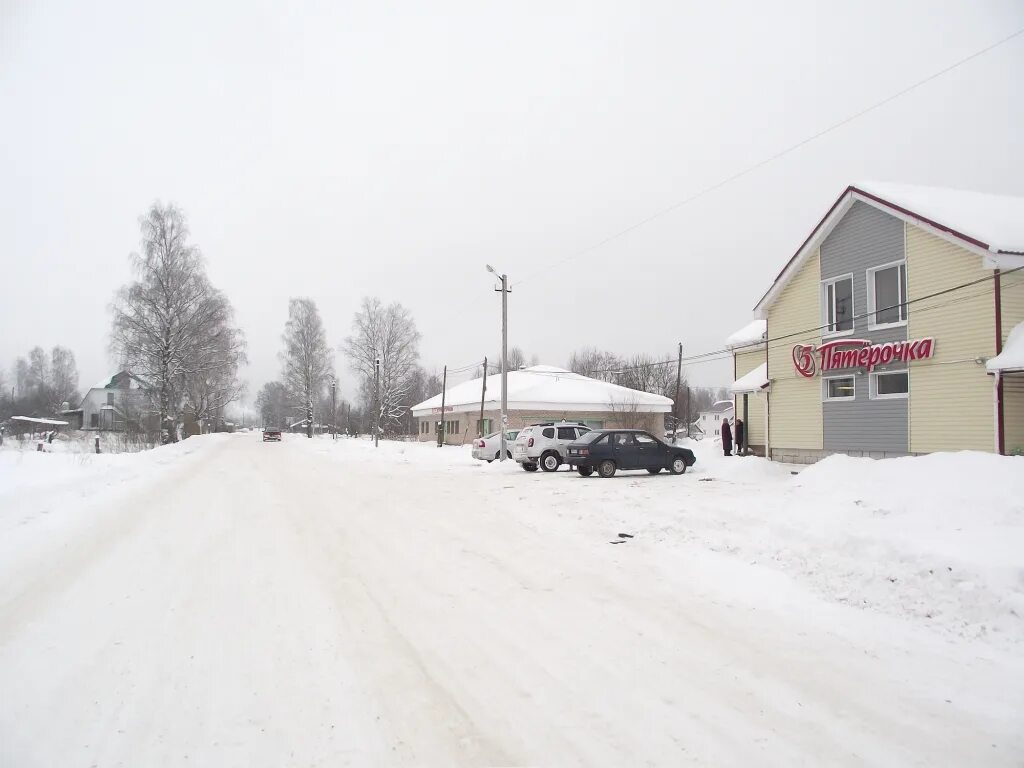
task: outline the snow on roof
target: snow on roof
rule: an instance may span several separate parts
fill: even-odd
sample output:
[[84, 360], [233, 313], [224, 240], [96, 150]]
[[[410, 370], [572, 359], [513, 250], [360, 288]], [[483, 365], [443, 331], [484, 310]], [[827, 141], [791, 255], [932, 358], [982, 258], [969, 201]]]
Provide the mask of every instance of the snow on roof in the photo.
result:
[[738, 348], [758, 345], [763, 343], [766, 339], [767, 327], [767, 322], [763, 319], [755, 319], [742, 328], [730, 335], [726, 340], [725, 345], [727, 349], [734, 350]]
[[[553, 366], [539, 365], [507, 373], [507, 396], [509, 409], [546, 409], [570, 411], [609, 411], [612, 405], [634, 407], [640, 412], [669, 412], [672, 408], [672, 400], [666, 397], [632, 389], [594, 379]], [[468, 411], [479, 409], [481, 400], [482, 378], [477, 378], [451, 387], [444, 397], [445, 411]], [[495, 410], [500, 404], [500, 375], [490, 375], [487, 379], [485, 408]], [[415, 416], [435, 411], [440, 412], [443, 395], [439, 394], [411, 408]]]
[[[766, 308], [773, 304], [789, 281], [856, 202], [860, 201], [961, 245], [966, 249], [983, 255], [983, 266], [990, 269], [999, 268], [1006, 261], [1018, 266], [1020, 255], [1024, 255], [1024, 197], [1001, 195], [953, 189], [867, 181], [847, 187], [789, 260], [754, 309], [762, 318]], [[1000, 258], [995, 254], [1010, 254]]]
[[945, 188], [868, 181], [852, 185], [857, 189], [898, 207], [915, 216], [954, 230], [958, 235], [967, 237], [992, 251], [1008, 253], [1024, 253], [1024, 197], [1019, 197]]
[[108, 388], [112, 382], [113, 378], [118, 374], [112, 374], [94, 385], [91, 389], [101, 389]]
[[735, 394], [753, 393], [760, 391], [768, 387], [769, 383], [767, 372], [767, 362], [765, 362], [738, 379], [731, 386], [729, 390]]
[[1020, 323], [1011, 331], [1001, 353], [986, 362], [986, 367], [989, 372], [1004, 371], [1024, 371], [1024, 323]]
[[67, 426], [70, 422], [52, 419], [21, 416], [12, 416], [10, 420], [41, 425], [62, 426]]

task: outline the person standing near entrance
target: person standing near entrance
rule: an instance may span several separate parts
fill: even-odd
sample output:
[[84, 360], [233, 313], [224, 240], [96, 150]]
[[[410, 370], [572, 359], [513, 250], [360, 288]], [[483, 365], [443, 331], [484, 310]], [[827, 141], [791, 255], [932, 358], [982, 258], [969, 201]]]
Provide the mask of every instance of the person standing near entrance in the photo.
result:
[[734, 434], [735, 440], [736, 455], [745, 455], [744, 450], [744, 439], [745, 425], [741, 419], [737, 418], [735, 424]]
[[731, 456], [732, 448], [732, 433], [728, 418], [723, 418], [721, 429], [721, 433], [722, 445], [724, 456]]

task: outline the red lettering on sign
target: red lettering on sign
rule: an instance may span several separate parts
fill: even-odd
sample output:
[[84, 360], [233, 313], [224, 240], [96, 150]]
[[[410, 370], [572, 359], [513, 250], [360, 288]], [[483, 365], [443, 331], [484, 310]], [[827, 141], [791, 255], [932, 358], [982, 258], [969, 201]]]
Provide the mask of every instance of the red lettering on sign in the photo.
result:
[[892, 362], [907, 362], [921, 360], [933, 357], [935, 348], [935, 341], [932, 337], [923, 339], [872, 344], [869, 340], [859, 339], [845, 339], [827, 342], [816, 348], [812, 345], [795, 345], [792, 352], [793, 361], [798, 373], [807, 378], [815, 376], [819, 365], [813, 353], [818, 352], [821, 371], [825, 372], [837, 369], [862, 367], [870, 371], [879, 365], [886, 365]]

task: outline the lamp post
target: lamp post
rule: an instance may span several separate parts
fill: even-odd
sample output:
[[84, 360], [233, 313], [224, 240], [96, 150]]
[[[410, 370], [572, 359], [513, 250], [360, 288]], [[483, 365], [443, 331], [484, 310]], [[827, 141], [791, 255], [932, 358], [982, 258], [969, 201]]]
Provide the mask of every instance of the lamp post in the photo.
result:
[[332, 440], [336, 440], [336, 380], [333, 376], [331, 380], [332, 408], [331, 423], [331, 432]]
[[500, 461], [505, 461], [507, 452], [506, 441], [507, 415], [507, 370], [508, 366], [507, 355], [507, 297], [509, 292], [507, 274], [499, 274], [489, 263], [485, 268], [501, 280], [501, 287], [494, 290], [502, 292], [502, 356], [501, 379], [500, 434]]
[[378, 356], [375, 360], [375, 378], [374, 382], [375, 400], [375, 431], [374, 438], [375, 448], [379, 446], [380, 420], [381, 407], [380, 398], [379, 376], [380, 372], [380, 359]]

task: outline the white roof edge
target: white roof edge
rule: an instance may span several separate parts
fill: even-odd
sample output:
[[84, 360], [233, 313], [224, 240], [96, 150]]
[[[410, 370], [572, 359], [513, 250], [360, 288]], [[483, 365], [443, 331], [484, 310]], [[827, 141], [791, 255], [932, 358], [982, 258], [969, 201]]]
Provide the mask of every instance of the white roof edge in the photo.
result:
[[[515, 407], [509, 407], [509, 411], [532, 410], [554, 412], [593, 412], [608, 413], [615, 410], [606, 404], [603, 408], [594, 403], [573, 403], [529, 402], [515, 402]], [[667, 413], [672, 411], [672, 401], [666, 398], [667, 404], [630, 404], [624, 410], [646, 413]], [[479, 413], [479, 404], [462, 404], [445, 407], [445, 413]], [[430, 415], [442, 416], [439, 407], [436, 415], [432, 407], [428, 408], [410, 409], [414, 417], [419, 417]], [[496, 402], [485, 402], [485, 412], [500, 410], [500, 404]]]
[[[929, 224], [922, 214], [911, 215], [901, 210], [902, 206], [885, 198], [880, 190], [872, 192], [871, 186], [886, 186], [876, 182], [858, 182], [847, 187], [828, 212], [816, 226], [812, 233], [779, 274], [771, 286], [754, 307], [754, 317], [765, 319], [767, 309], [777, 300], [778, 296], [794, 275], [804, 264], [809, 255], [817, 249], [855, 202], [860, 201], [943, 239], [981, 257], [983, 268], [994, 269], [998, 259], [993, 258], [1020, 255], [1014, 250], [1001, 250], [989, 244], [981, 246], [951, 232]], [[975, 236], [964, 233], [968, 237]]]

